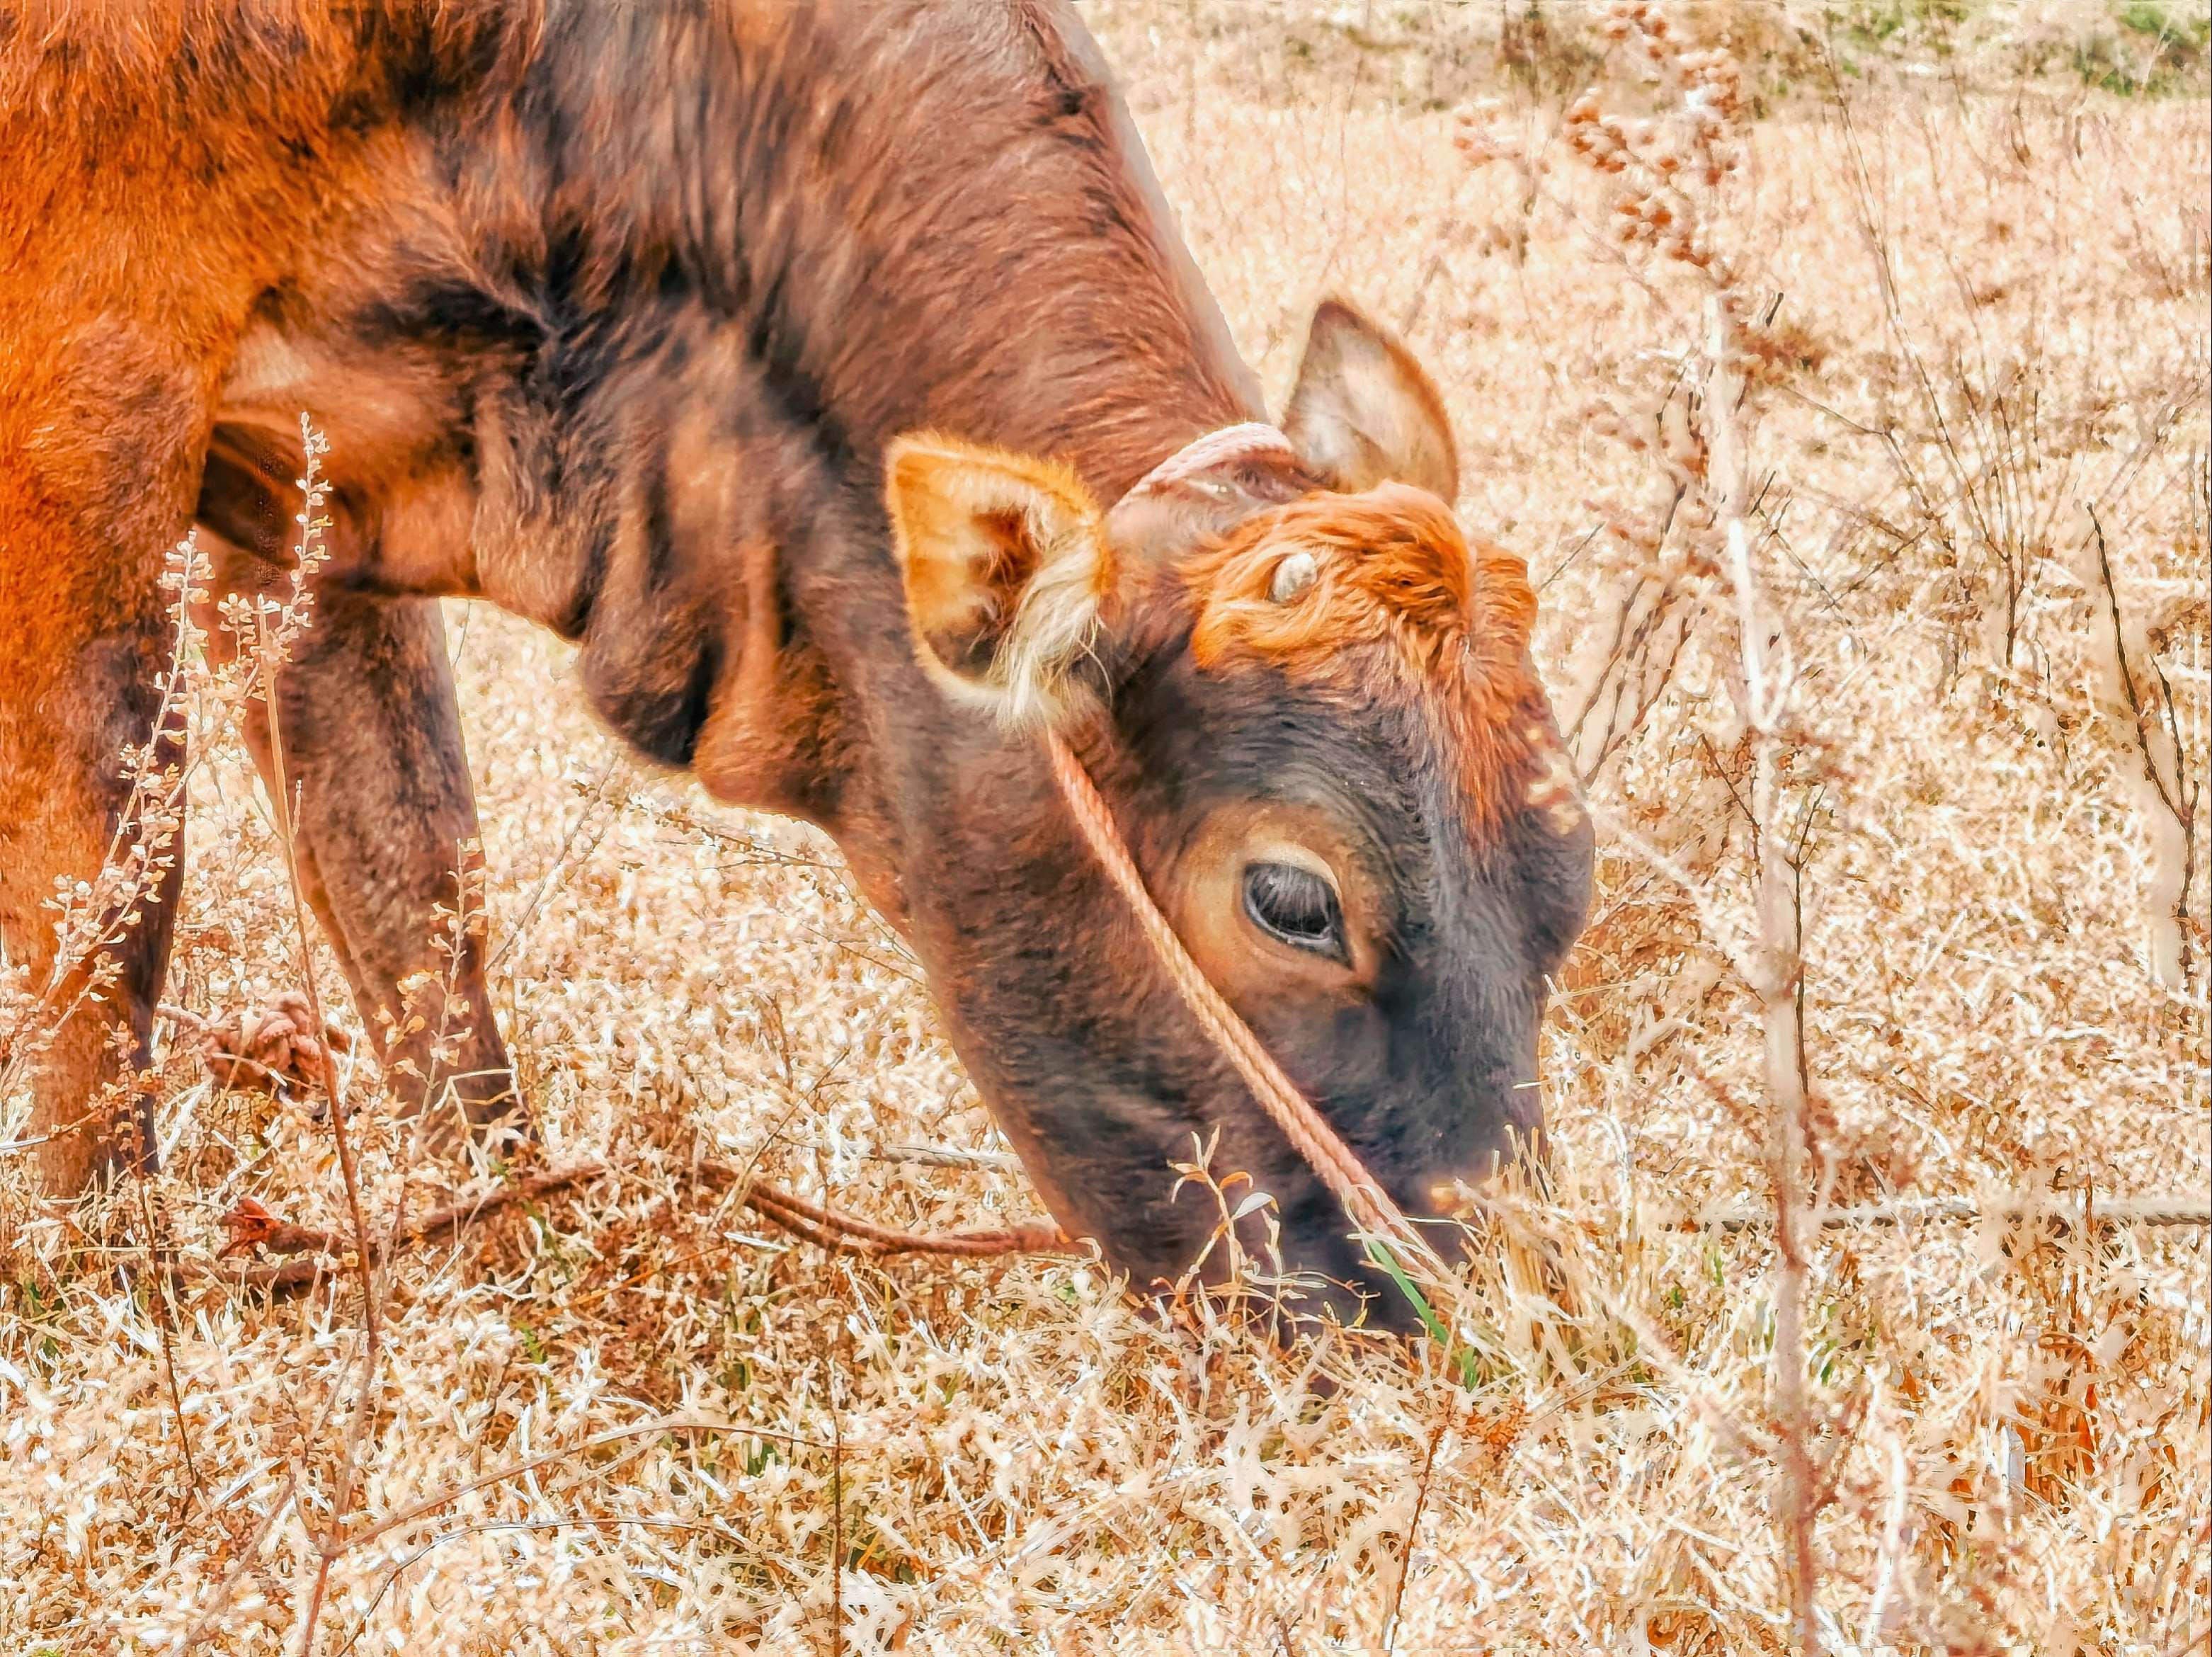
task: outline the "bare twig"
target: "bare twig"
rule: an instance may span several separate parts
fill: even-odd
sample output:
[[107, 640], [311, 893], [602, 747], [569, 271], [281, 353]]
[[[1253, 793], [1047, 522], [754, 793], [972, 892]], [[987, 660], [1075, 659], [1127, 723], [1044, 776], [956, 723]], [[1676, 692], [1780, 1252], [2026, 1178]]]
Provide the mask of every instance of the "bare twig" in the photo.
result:
[[[1609, 187], [1611, 230], [1626, 266], [1646, 282], [1662, 276], [1681, 282], [1702, 299], [1703, 329], [1680, 352], [1679, 381], [1659, 404], [1656, 445], [1639, 434], [1632, 446], [1652, 450], [1672, 497], [1665, 528], [1628, 531], [1651, 555], [1674, 533], [1725, 642], [1720, 666], [1750, 757], [1748, 802], [1723, 777], [1751, 821], [1756, 863], [1752, 936], [1723, 921], [1692, 873], [1651, 847], [1645, 854], [1683, 889], [1755, 999], [1763, 1041], [1766, 1145], [1775, 1233], [1773, 1393], [1776, 1523], [1784, 1553], [1790, 1622], [1799, 1657], [1822, 1652], [1814, 1528], [1821, 1499], [1813, 1465], [1803, 1325], [1809, 1270], [1802, 1232], [1805, 1205], [1819, 1182], [1805, 1037], [1802, 871], [1805, 840], [1818, 800], [1797, 804], [1801, 678], [1785, 616], [1769, 586], [1751, 523], [1763, 510], [1749, 452], [1753, 328], [1771, 319], [1773, 305], [1757, 306], [1732, 254], [1717, 242], [1727, 203], [1722, 190], [1743, 155], [1741, 70], [1726, 49], [1692, 50], [1652, 0], [1617, 0], [1607, 9], [1604, 33], [1643, 62], [1666, 90], [1668, 108], [1659, 121], [1626, 121], [1607, 112], [1598, 92], [1586, 92], [1565, 113], [1569, 148]], [[1627, 644], [1621, 631], [1603, 670], [1609, 676]]]
[[[330, 1029], [316, 972], [298, 848], [298, 801], [292, 791], [287, 767], [276, 671], [292, 638], [312, 617], [311, 576], [321, 560], [320, 536], [330, 521], [318, 515], [326, 492], [319, 465], [327, 445], [303, 412], [300, 423], [304, 458], [300, 531], [289, 595], [280, 607], [258, 600], [252, 608], [254, 671], [263, 703], [269, 751], [269, 792], [274, 810], [313, 1031]], [[299, 1652], [310, 1653], [334, 1557], [331, 1545], [350, 1503], [359, 1450], [371, 1414], [380, 1353], [378, 1296], [374, 1269], [376, 1253], [366, 1221], [360, 1177], [345, 1115], [344, 1091], [331, 1047], [319, 1044], [320, 1071], [359, 1266], [364, 1338], [359, 1388], [344, 1439], [330, 1518], [301, 1626]], [[270, 626], [272, 607], [278, 624]]]
[[1437, 1455], [1449, 1423], [1449, 1415], [1438, 1422], [1429, 1436], [1416, 1488], [1415, 1499], [1385, 1621], [1383, 1648], [1385, 1657], [1390, 1657], [1395, 1651], [1403, 1601], [1414, 1549], [1431, 1490]]
[[[843, 1657], [843, 1630], [845, 1548], [843, 1526], [843, 1448], [842, 1412], [838, 1393], [838, 1376], [834, 1364], [827, 1379], [832, 1429], [830, 1491], [831, 1507], [830, 1547], [833, 1590], [830, 1611], [830, 1646], [832, 1657]], [[839, 1327], [847, 1342], [850, 1338], [841, 1318]]]
[[[2212, 1228], [2212, 1202], [2200, 1197], [2160, 1197], [2069, 1203], [2059, 1193], [2011, 1200], [1946, 1197], [1899, 1199], [1886, 1203], [1820, 1210], [1817, 1221], [1821, 1229], [1841, 1229], [1860, 1227], [1898, 1227], [1928, 1222], [1981, 1222], [2037, 1223], [2063, 1233], [2078, 1225], [2104, 1227]], [[1725, 1206], [1711, 1209], [1685, 1223], [1685, 1229], [1738, 1232], [1765, 1229], [1775, 1223], [1771, 1208]]]
[[1006, 1153], [978, 1151], [911, 1144], [882, 1145], [864, 1154], [868, 1160], [914, 1165], [1018, 1173], [1022, 1166], [1018, 1158]]
[[156, 1268], [148, 1286], [148, 1298], [156, 1325], [165, 1381], [179, 1436], [185, 1481], [178, 1511], [179, 1520], [189, 1514], [200, 1486], [174, 1359], [175, 1316], [173, 1281], [169, 1273], [159, 1269], [169, 1254], [166, 1227], [157, 1224], [151, 1193], [152, 1181], [139, 1181], [137, 1187], [148, 1255]]

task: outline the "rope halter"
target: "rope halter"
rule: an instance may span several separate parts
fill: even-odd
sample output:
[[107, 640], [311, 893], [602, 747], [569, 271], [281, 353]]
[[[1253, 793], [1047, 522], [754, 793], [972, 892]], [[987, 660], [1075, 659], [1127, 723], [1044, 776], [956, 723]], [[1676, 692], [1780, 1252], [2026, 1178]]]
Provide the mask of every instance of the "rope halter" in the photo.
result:
[[[1446, 1278], [1449, 1269], [1318, 1109], [1296, 1087], [1249, 1026], [1206, 977], [1147, 888], [1108, 805], [1085, 767], [1060, 736], [1048, 727], [1045, 741], [1055, 780], [1090, 850], [1131, 910], [1159, 963], [1205, 1034], [1233, 1066], [1267, 1116], [1339, 1201], [1355, 1226], [1396, 1251], [1398, 1264]], [[1265, 454], [1295, 452], [1287, 438], [1273, 425], [1248, 422], [1204, 434], [1157, 465], [1129, 491], [1131, 495], [1158, 491], [1231, 462]]]
[[1223, 465], [1263, 454], [1294, 455], [1295, 449], [1281, 430], [1266, 422], [1248, 422], [1221, 428], [1200, 435], [1163, 460], [1128, 490], [1129, 496], [1154, 493]]

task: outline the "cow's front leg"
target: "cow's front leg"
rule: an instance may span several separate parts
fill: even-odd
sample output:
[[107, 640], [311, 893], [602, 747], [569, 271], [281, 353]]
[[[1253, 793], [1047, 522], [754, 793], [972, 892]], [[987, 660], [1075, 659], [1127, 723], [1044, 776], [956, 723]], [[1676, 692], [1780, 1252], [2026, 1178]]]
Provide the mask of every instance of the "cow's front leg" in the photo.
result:
[[[471, 882], [478, 824], [438, 601], [367, 593], [328, 581], [316, 592], [311, 624], [299, 631], [277, 675], [275, 729], [261, 701], [250, 702], [246, 734], [269, 793], [291, 800], [295, 859], [305, 895], [325, 927], [365, 1016], [404, 1032], [385, 1053], [388, 1083], [404, 1108], [428, 1108], [432, 1126], [487, 1126], [511, 1116], [519, 1103], [509, 1057], [497, 1029], [484, 974], [484, 933]], [[214, 594], [268, 588], [281, 578], [276, 566], [202, 528], [216, 567]], [[225, 649], [216, 598], [204, 619], [215, 649]]]
[[175, 730], [158, 722], [173, 635], [152, 568], [95, 547], [73, 568], [66, 540], [13, 541], [14, 519], [0, 513], [0, 962], [24, 998], [0, 997], [0, 1099], [26, 1083], [32, 1100], [27, 1133], [46, 1190], [64, 1198], [118, 1170], [151, 1168], [155, 1153], [150, 1103], [136, 1078], [147, 1060], [153, 1011], [165, 976], [180, 876], [182, 794]]
[[82, 306], [99, 297], [40, 267], [41, 250], [63, 249], [64, 260], [99, 243], [100, 229], [72, 222], [45, 226], [0, 294], [0, 1107], [29, 1095], [28, 1138], [46, 1189], [69, 1198], [103, 1174], [153, 1162], [150, 1103], [137, 1083], [167, 959], [179, 880], [175, 742], [161, 722], [163, 677], [173, 659], [176, 629], [161, 582], [164, 553], [188, 520], [205, 435], [205, 373], [167, 330], [204, 313], [204, 295], [152, 289], [155, 274], [139, 272], [163, 319], [149, 323], [118, 307], [73, 325], [55, 293]]

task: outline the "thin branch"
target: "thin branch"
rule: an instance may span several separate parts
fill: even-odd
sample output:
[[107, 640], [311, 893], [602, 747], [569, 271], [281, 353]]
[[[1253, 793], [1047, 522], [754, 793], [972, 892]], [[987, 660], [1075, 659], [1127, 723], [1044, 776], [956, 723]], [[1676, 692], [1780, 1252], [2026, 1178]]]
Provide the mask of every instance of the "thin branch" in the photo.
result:
[[151, 1194], [151, 1180], [136, 1181], [149, 1258], [157, 1267], [147, 1286], [149, 1308], [155, 1314], [165, 1381], [177, 1429], [185, 1476], [185, 1487], [179, 1500], [178, 1519], [187, 1517], [200, 1486], [174, 1359], [175, 1318], [173, 1278], [159, 1267], [168, 1254], [165, 1227], [157, 1225]]
[[1431, 1491], [1435, 1462], [1449, 1421], [1449, 1417], [1438, 1422], [1429, 1437], [1416, 1490], [1415, 1501], [1408, 1524], [1403, 1552], [1395, 1581], [1384, 1630], [1383, 1657], [1392, 1657], [1395, 1651], [1404, 1597], [1418, 1535]]
[[[1817, 1217], [1820, 1228], [1898, 1227], [1929, 1222], [2039, 1222], [2063, 1233], [2077, 1225], [2108, 1227], [2212, 1228], [2212, 1202], [2202, 1197], [2163, 1196], [2090, 1202], [2066, 1200], [2061, 1193], [2014, 1199], [1948, 1197], [1898, 1199], [1883, 1203], [1824, 1210]], [[1772, 1208], [1722, 1205], [1684, 1221], [1682, 1229], [1739, 1232], [1767, 1229], [1776, 1222]]]
[[955, 1168], [1019, 1173], [1022, 1166], [1018, 1157], [1005, 1153], [972, 1150], [915, 1144], [897, 1144], [879, 1146], [861, 1155], [869, 1161]]

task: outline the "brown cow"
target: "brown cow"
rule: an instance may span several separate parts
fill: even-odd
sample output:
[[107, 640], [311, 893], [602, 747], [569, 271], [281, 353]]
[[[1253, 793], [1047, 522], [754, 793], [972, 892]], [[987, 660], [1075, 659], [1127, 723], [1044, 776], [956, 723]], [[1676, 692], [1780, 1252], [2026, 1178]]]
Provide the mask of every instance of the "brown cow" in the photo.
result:
[[[329, 436], [338, 485], [317, 614], [279, 688], [307, 888], [366, 1010], [419, 968], [474, 816], [436, 598], [481, 595], [574, 639], [597, 712], [647, 756], [693, 770], [715, 797], [820, 823], [925, 963], [961, 1054], [1056, 1217], [1144, 1280], [1180, 1271], [1210, 1227], [1167, 1168], [1200, 1132], [1276, 1199], [1290, 1266], [1358, 1284], [1343, 1216], [1198, 1030], [1084, 847], [1051, 781], [1036, 727], [1054, 721], [1105, 791], [1149, 883], [1206, 973], [1400, 1202], [1415, 1213], [1540, 1123], [1534, 1061], [1547, 980], [1583, 922], [1592, 857], [1526, 650], [1534, 602], [1519, 561], [1462, 539], [1454, 446], [1437, 394], [1399, 344], [1340, 304], [1320, 310], [1278, 443], [1228, 440], [1132, 488], [1202, 434], [1261, 418], [1256, 389], [1181, 244], [1093, 45], [1059, 0], [19, 0], [0, 11], [0, 153], [11, 157], [0, 275], [0, 938], [35, 978], [52, 957], [52, 883], [96, 867], [119, 810], [115, 755], [147, 737], [163, 639], [163, 554], [196, 519], [237, 589], [283, 580], [304, 410]], [[36, 1103], [46, 1182], [65, 1193], [148, 1144], [143, 1101], [101, 1133], [70, 1127], [118, 1060], [110, 1030], [88, 1013], [46, 1055]], [[112, 1006], [143, 1053], [167, 947], [169, 905], [153, 903], [123, 949]], [[482, 1017], [461, 1102], [483, 1120], [513, 1102], [506, 1053]], [[461, 974], [471, 1005], [489, 1006], [474, 957]]]

